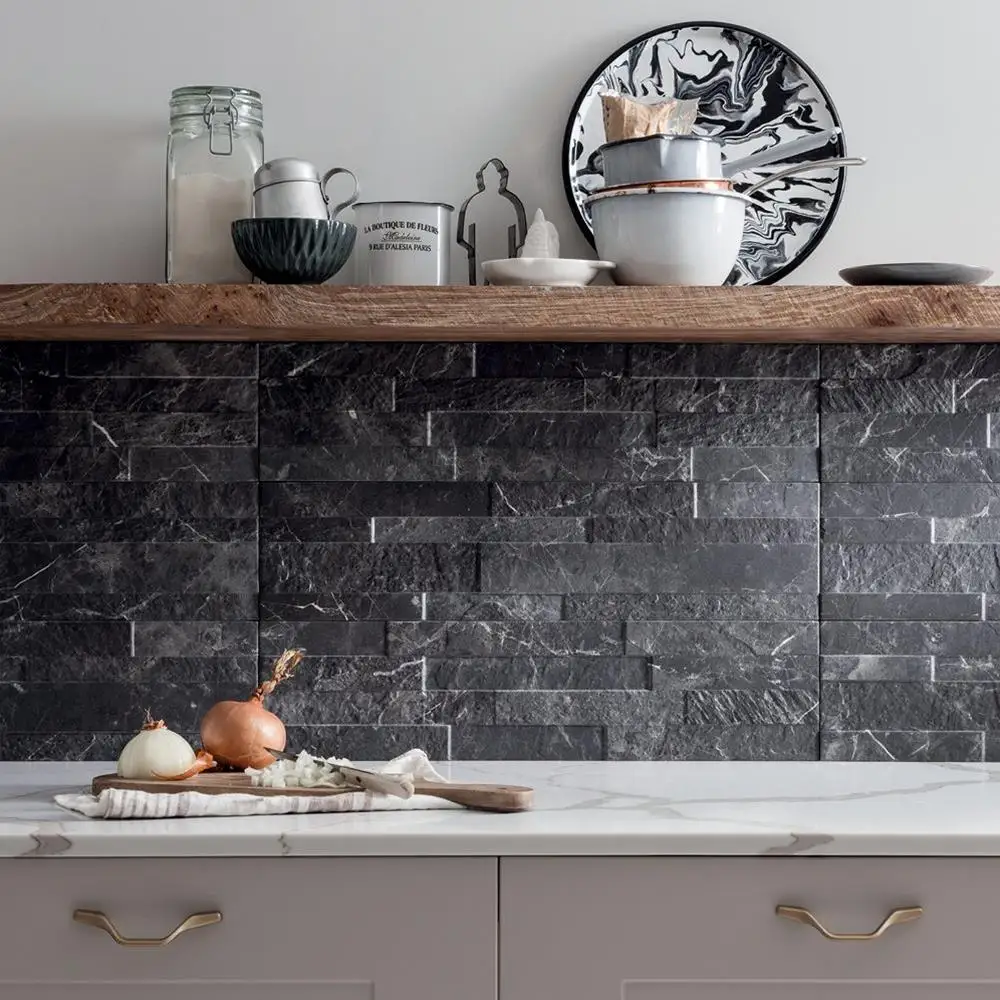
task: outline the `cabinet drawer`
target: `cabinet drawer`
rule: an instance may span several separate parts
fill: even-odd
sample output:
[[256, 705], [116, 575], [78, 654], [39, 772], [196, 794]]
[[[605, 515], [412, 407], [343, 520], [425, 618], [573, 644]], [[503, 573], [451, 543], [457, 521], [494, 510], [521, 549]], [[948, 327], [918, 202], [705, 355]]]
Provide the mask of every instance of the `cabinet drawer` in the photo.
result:
[[[449, 995], [466, 1000], [494, 1000], [497, 864], [494, 859], [304, 859], [172, 859], [0, 861], [0, 983], [219, 980], [258, 982], [309, 981], [343, 985], [345, 998], [360, 1000], [355, 986], [369, 984], [379, 998], [433, 1000]], [[76, 908], [105, 913], [123, 937], [162, 938], [193, 913], [220, 911], [222, 922], [187, 931], [165, 947], [123, 947], [102, 930], [73, 921]], [[439, 961], [443, 944], [463, 961]], [[323, 996], [335, 1000], [341, 993], [328, 989]]]
[[[593, 1000], [630, 995], [625, 984], [710, 980], [1000, 980], [1000, 957], [993, 915], [1000, 892], [1000, 862], [988, 859], [793, 859], [524, 858], [501, 861], [501, 923], [503, 1000], [524, 1000], [546, 994]], [[777, 916], [780, 904], [807, 908], [833, 933], [870, 933], [897, 907], [924, 907], [919, 920], [890, 928], [875, 941], [831, 941], [812, 928]], [[542, 988], [538, 975], [553, 977]]]
[[3, 1000], [375, 1000], [371, 983], [320, 984], [228, 983], [223, 982], [205, 983], [178, 982], [170, 984], [115, 984], [35, 983], [4, 986]]

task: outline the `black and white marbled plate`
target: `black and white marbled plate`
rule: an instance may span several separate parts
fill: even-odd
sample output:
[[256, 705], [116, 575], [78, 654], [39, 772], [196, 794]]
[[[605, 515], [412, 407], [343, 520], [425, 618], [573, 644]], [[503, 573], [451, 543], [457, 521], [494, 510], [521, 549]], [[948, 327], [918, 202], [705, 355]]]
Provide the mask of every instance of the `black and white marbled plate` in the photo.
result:
[[[629, 42], [592, 75], [575, 103], [568, 123], [563, 152], [564, 178], [571, 207], [586, 236], [593, 242], [592, 226], [584, 200], [604, 184], [597, 154], [605, 139], [600, 94], [611, 91], [642, 98], [673, 97], [701, 100], [695, 133], [724, 139], [726, 159], [732, 160], [842, 125], [825, 87], [799, 58], [773, 39], [747, 28], [723, 23], [682, 23], [658, 29]], [[743, 247], [729, 284], [773, 283], [788, 275], [812, 253], [830, 227], [842, 199], [845, 172], [833, 169], [778, 181], [764, 190], [771, 208], [749, 208]], [[827, 146], [797, 159], [813, 161], [847, 153], [843, 135]], [[778, 168], [771, 166], [737, 176], [737, 190], [760, 180]]]

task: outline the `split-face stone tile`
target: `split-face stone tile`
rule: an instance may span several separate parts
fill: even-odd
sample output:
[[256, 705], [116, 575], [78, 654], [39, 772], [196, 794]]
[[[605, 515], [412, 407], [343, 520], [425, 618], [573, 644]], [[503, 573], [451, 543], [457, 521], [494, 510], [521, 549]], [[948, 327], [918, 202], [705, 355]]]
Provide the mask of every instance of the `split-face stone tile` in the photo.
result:
[[714, 656], [728, 656], [736, 658], [747, 655], [758, 657], [800, 654], [817, 654], [819, 638], [817, 624], [810, 622], [662, 622], [627, 622], [626, 627], [626, 649], [630, 652], [649, 654], [674, 654], [681, 648], [691, 657]]
[[[395, 396], [395, 409], [403, 413], [414, 411], [422, 414], [437, 411], [477, 411], [500, 412], [535, 411], [581, 411], [585, 409], [584, 382], [581, 378], [550, 379], [532, 378], [401, 380], [397, 382]], [[652, 404], [644, 409], [652, 410]]]
[[344, 377], [383, 376], [434, 379], [467, 377], [473, 374], [474, 346], [462, 343], [380, 342], [345, 343], [289, 343], [261, 344], [260, 349], [260, 376], [266, 380], [289, 381], [304, 377]]
[[979, 621], [983, 619], [983, 605], [982, 596], [978, 594], [955, 594], [939, 593], [917, 594], [837, 594], [825, 593], [820, 598], [821, 615], [824, 621], [908, 621]]
[[605, 759], [604, 731], [602, 726], [537, 726], [517, 725], [467, 726], [451, 726], [451, 757], [455, 760], [570, 761], [596, 761]]
[[329, 621], [420, 621], [423, 617], [424, 593], [352, 593], [328, 592], [307, 594], [260, 594], [260, 618], [263, 623]]
[[913, 621], [892, 622], [880, 621], [823, 621], [820, 628], [821, 652], [827, 655], [870, 655], [883, 656], [916, 655], [989, 657], [1000, 647], [1000, 622], [935, 622]]
[[815, 416], [819, 406], [818, 385], [814, 380], [792, 379], [665, 379], [655, 380], [656, 410], [660, 413], [721, 414], [767, 415], [778, 421]]
[[387, 761], [415, 747], [422, 747], [434, 760], [447, 760], [449, 755], [449, 726], [428, 724], [406, 725], [375, 722], [368, 724], [327, 725], [329, 724], [286, 726], [287, 746], [308, 750], [318, 756], [347, 758], [360, 763]]
[[473, 518], [423, 518], [409, 517], [405, 518], [374, 518], [372, 526], [373, 541], [377, 543], [464, 542], [505, 542], [514, 543], [587, 542], [588, 521], [583, 518], [527, 518], [523, 517]]
[[496, 490], [498, 483], [581, 483], [592, 489], [595, 484], [620, 482], [627, 483], [688, 482], [691, 478], [691, 448], [670, 448], [651, 447], [644, 445], [611, 450], [583, 447], [568, 449], [541, 449], [521, 447], [502, 448], [492, 447], [457, 447], [452, 450], [454, 462], [454, 478], [460, 481], [491, 482]]
[[440, 482], [334, 483], [293, 482], [289, 483], [262, 483], [261, 488], [261, 514], [265, 517], [323, 518], [328, 517], [430, 516], [487, 516], [491, 513], [489, 484]]
[[953, 380], [909, 378], [903, 379], [877, 379], [853, 378], [844, 380], [824, 379], [820, 389], [820, 406], [824, 414], [841, 413], [857, 413], [875, 416], [890, 413], [923, 414], [952, 414], [955, 406], [955, 386]]
[[641, 728], [625, 725], [608, 726], [606, 731], [607, 760], [765, 761], [793, 761], [816, 760], [818, 756], [818, 733], [815, 724], [758, 726], [754, 725], [719, 726], [678, 724], [666, 722]]
[[891, 727], [907, 730], [957, 732], [979, 731], [997, 726], [997, 687], [989, 684], [897, 682], [825, 682], [822, 691], [822, 724], [825, 731], [883, 731]]
[[822, 450], [822, 478], [825, 483], [1000, 483], [1000, 450], [950, 448], [945, 450], [929, 451], [895, 447], [847, 448], [828, 447]]
[[885, 732], [865, 731], [861, 732], [828, 732], [822, 734], [821, 747], [822, 759], [830, 761], [931, 762], [942, 763], [959, 762], [977, 762], [984, 759], [984, 734], [980, 732], [958, 733], [916, 732], [897, 731]]
[[[258, 478], [257, 451], [250, 447], [222, 447], [208, 446], [193, 448], [152, 446], [129, 449], [126, 477], [136, 482], [150, 481], [199, 482], [256, 482]], [[68, 478], [79, 481], [84, 477], [75, 475]], [[107, 478], [126, 478], [124, 475]]]
[[820, 674], [819, 659], [815, 654], [782, 654], [776, 656], [727, 651], [721, 654], [678, 655], [674, 652], [651, 655], [652, 683], [654, 690], [713, 690], [726, 691], [753, 690], [759, 693], [771, 690], [797, 690], [810, 692], [818, 698]]
[[[563, 595], [427, 593], [423, 604], [424, 618], [429, 621], [468, 621], [479, 622], [502, 621], [527, 622], [557, 622], [563, 618]], [[597, 616], [580, 616], [593, 618]]]
[[[658, 543], [676, 545], [752, 544], [768, 545], [817, 543], [819, 533], [815, 518], [751, 516], [708, 516], [693, 517], [593, 517], [590, 521], [593, 542], [640, 543]], [[763, 501], [771, 498], [784, 500], [786, 496], [781, 490], [749, 497], [760, 508], [764, 508]], [[699, 490], [699, 514], [703, 513]], [[739, 505], [728, 502], [730, 510]], [[712, 503], [724, 498], [712, 497]]]
[[337, 592], [466, 591], [476, 588], [476, 546], [458, 544], [380, 545], [311, 542], [301, 543], [264, 542], [262, 546], [260, 576], [262, 590], [272, 594]]
[[817, 616], [817, 601], [815, 595], [803, 593], [742, 591], [730, 594], [690, 593], [636, 594], [570, 594], [564, 598], [564, 616], [568, 619], [615, 621], [705, 621], [734, 620], [764, 621], [787, 620], [815, 620]]
[[428, 621], [419, 623], [391, 622], [388, 627], [388, 653], [395, 656], [463, 657], [552, 656], [566, 657], [587, 656], [621, 656], [624, 652], [622, 629], [618, 623], [583, 622], [466, 621], [453, 622]]
[[713, 726], [762, 725], [801, 725], [813, 723], [819, 718], [819, 701], [817, 693], [795, 689], [786, 690], [745, 688], [734, 690], [694, 690], [686, 692], [684, 706], [684, 723]]
[[807, 483], [779, 483], [740, 482], [736, 483], [710, 483], [697, 485], [697, 514], [698, 518], [769, 518], [801, 518], [815, 520], [819, 515], [819, 486]]
[[254, 344], [219, 343], [144, 342], [139, 343], [108, 342], [104, 343], [73, 343], [66, 346], [66, 374], [73, 377], [88, 378], [207, 378], [255, 378], [257, 374], [257, 350]]
[[422, 446], [404, 447], [313, 447], [260, 449], [260, 474], [262, 480], [280, 482], [293, 481], [354, 483], [367, 482], [385, 483], [449, 480], [454, 478], [455, 455], [452, 450]]
[[[821, 541], [831, 544], [888, 543], [931, 543], [934, 529], [933, 519], [929, 517], [890, 516], [884, 517], [823, 517], [820, 523]], [[830, 507], [830, 487], [824, 485], [821, 490], [821, 511]], [[841, 504], [835, 509], [842, 510], [846, 508]]]
[[[744, 415], [731, 414], [661, 413], [657, 417], [657, 441], [660, 447], [709, 447], [713, 448], [774, 447], [816, 447], [818, 443], [818, 417], [814, 414], [779, 420], [768, 414]], [[985, 417], [982, 425], [985, 437]]]
[[881, 412], [873, 415], [852, 413], [824, 413], [822, 417], [823, 446], [846, 448], [908, 448], [924, 451], [985, 448], [989, 445], [988, 416], [983, 414], [911, 413]]
[[649, 690], [651, 686], [650, 665], [646, 657], [566, 656], [528, 656], [503, 657], [462, 657], [450, 658], [428, 657], [426, 665], [428, 690], [490, 691], [507, 690], [517, 691], [538, 690]]
[[300, 410], [285, 410], [263, 414], [260, 425], [260, 443], [262, 448], [275, 450], [321, 446], [325, 448], [401, 448], [427, 446], [427, 417], [421, 413], [393, 413], [371, 412], [354, 409], [345, 412], [311, 409], [304, 412]]
[[617, 343], [492, 343], [475, 344], [475, 375], [482, 379], [502, 378], [520, 378], [527, 372], [538, 378], [578, 378], [619, 376], [625, 373], [627, 344]]
[[953, 483], [914, 484], [907, 483], [879, 484], [824, 484], [822, 488], [822, 513], [825, 518], [874, 518], [878, 519], [939, 518], [954, 518], [1000, 516], [1000, 485]]
[[822, 545], [822, 590], [827, 593], [942, 593], [995, 592], [1000, 586], [1000, 575], [997, 570], [1000, 547], [989, 545], [953, 545], [945, 544], [924, 546], [863, 544], [859, 545]]
[[673, 344], [641, 343], [632, 345], [630, 374], [634, 377], [677, 377], [690, 376], [703, 377], [764, 379], [769, 378], [816, 378], [819, 374], [819, 349], [812, 345], [690, 344], [677, 345]]
[[381, 657], [386, 651], [386, 624], [381, 621], [346, 621], [323, 620], [317, 621], [277, 623], [260, 626], [260, 652], [263, 657], [277, 657], [283, 650], [295, 647], [303, 649], [306, 654], [319, 655], [334, 653], [338, 656], [362, 656]]
[[294, 378], [276, 379], [265, 378], [260, 381], [260, 408], [262, 423], [266, 423], [273, 413], [281, 419], [290, 411], [304, 416], [312, 411], [324, 411], [388, 413], [394, 410], [394, 379], [380, 376], [367, 376], [334, 378], [305, 373]]
[[824, 681], [876, 681], [929, 683], [935, 679], [935, 661], [933, 656], [853, 655], [829, 655], [820, 657], [821, 676]]
[[813, 545], [709, 545], [696, 548], [650, 544], [623, 545], [596, 543], [589, 545], [482, 545], [480, 562], [482, 587], [494, 593], [528, 592], [533, 593], [568, 592], [578, 593], [729, 592], [750, 589], [815, 592], [817, 548]]
[[706, 448], [694, 447], [692, 458], [692, 480], [699, 482], [721, 482], [814, 483], [819, 481], [817, 449], [811, 447], [789, 448], [750, 447], [746, 448]]
[[916, 344], [899, 344], [895, 345], [860, 345], [824, 346], [821, 350], [821, 376], [826, 379], [924, 379], [956, 378], [963, 379], [988, 378], [1000, 375], [1000, 348], [994, 344], [958, 344], [938, 345]]
[[499, 448], [521, 447], [555, 449], [652, 447], [655, 443], [655, 420], [652, 414], [634, 413], [474, 413], [434, 412], [430, 420], [430, 441], [432, 445], [465, 447], [480, 446]]
[[588, 483], [508, 482], [492, 482], [490, 489], [490, 505], [495, 516], [539, 516], [562, 517], [599, 516], [621, 517], [640, 516], [672, 517], [677, 516], [694, 516], [694, 496], [692, 486], [686, 483]]

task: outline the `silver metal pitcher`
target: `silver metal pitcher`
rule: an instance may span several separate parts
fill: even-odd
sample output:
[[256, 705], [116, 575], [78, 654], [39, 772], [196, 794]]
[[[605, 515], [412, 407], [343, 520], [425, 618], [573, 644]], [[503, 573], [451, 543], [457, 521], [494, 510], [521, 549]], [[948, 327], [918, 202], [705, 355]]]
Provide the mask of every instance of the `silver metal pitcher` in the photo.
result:
[[[287, 157], [273, 160], [263, 164], [254, 174], [253, 195], [254, 217], [259, 218], [297, 218], [316, 219], [335, 218], [342, 211], [356, 202], [359, 196], [359, 185], [356, 176], [348, 168], [334, 167], [321, 176], [312, 163], [295, 157]], [[341, 174], [349, 176], [354, 184], [350, 198], [332, 208], [325, 188], [332, 178]]]

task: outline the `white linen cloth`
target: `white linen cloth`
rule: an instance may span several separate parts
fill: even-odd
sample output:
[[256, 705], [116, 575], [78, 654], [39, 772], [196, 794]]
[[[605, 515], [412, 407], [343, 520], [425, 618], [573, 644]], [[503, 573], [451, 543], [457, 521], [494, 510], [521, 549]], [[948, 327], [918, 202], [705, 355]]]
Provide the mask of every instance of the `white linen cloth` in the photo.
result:
[[[347, 792], [326, 796], [297, 796], [291, 788], [288, 795], [262, 796], [242, 793], [213, 795], [188, 791], [176, 793], [151, 793], [130, 789], [113, 788], [102, 791], [98, 797], [88, 793], [55, 795], [55, 802], [63, 808], [94, 819], [164, 819], [213, 816], [252, 816], [299, 813], [320, 813], [449, 808], [462, 808], [442, 799], [418, 794], [406, 799], [367, 791]], [[385, 765], [373, 769], [381, 773], [405, 775], [418, 780], [447, 782], [433, 766], [423, 750], [411, 750]]]

